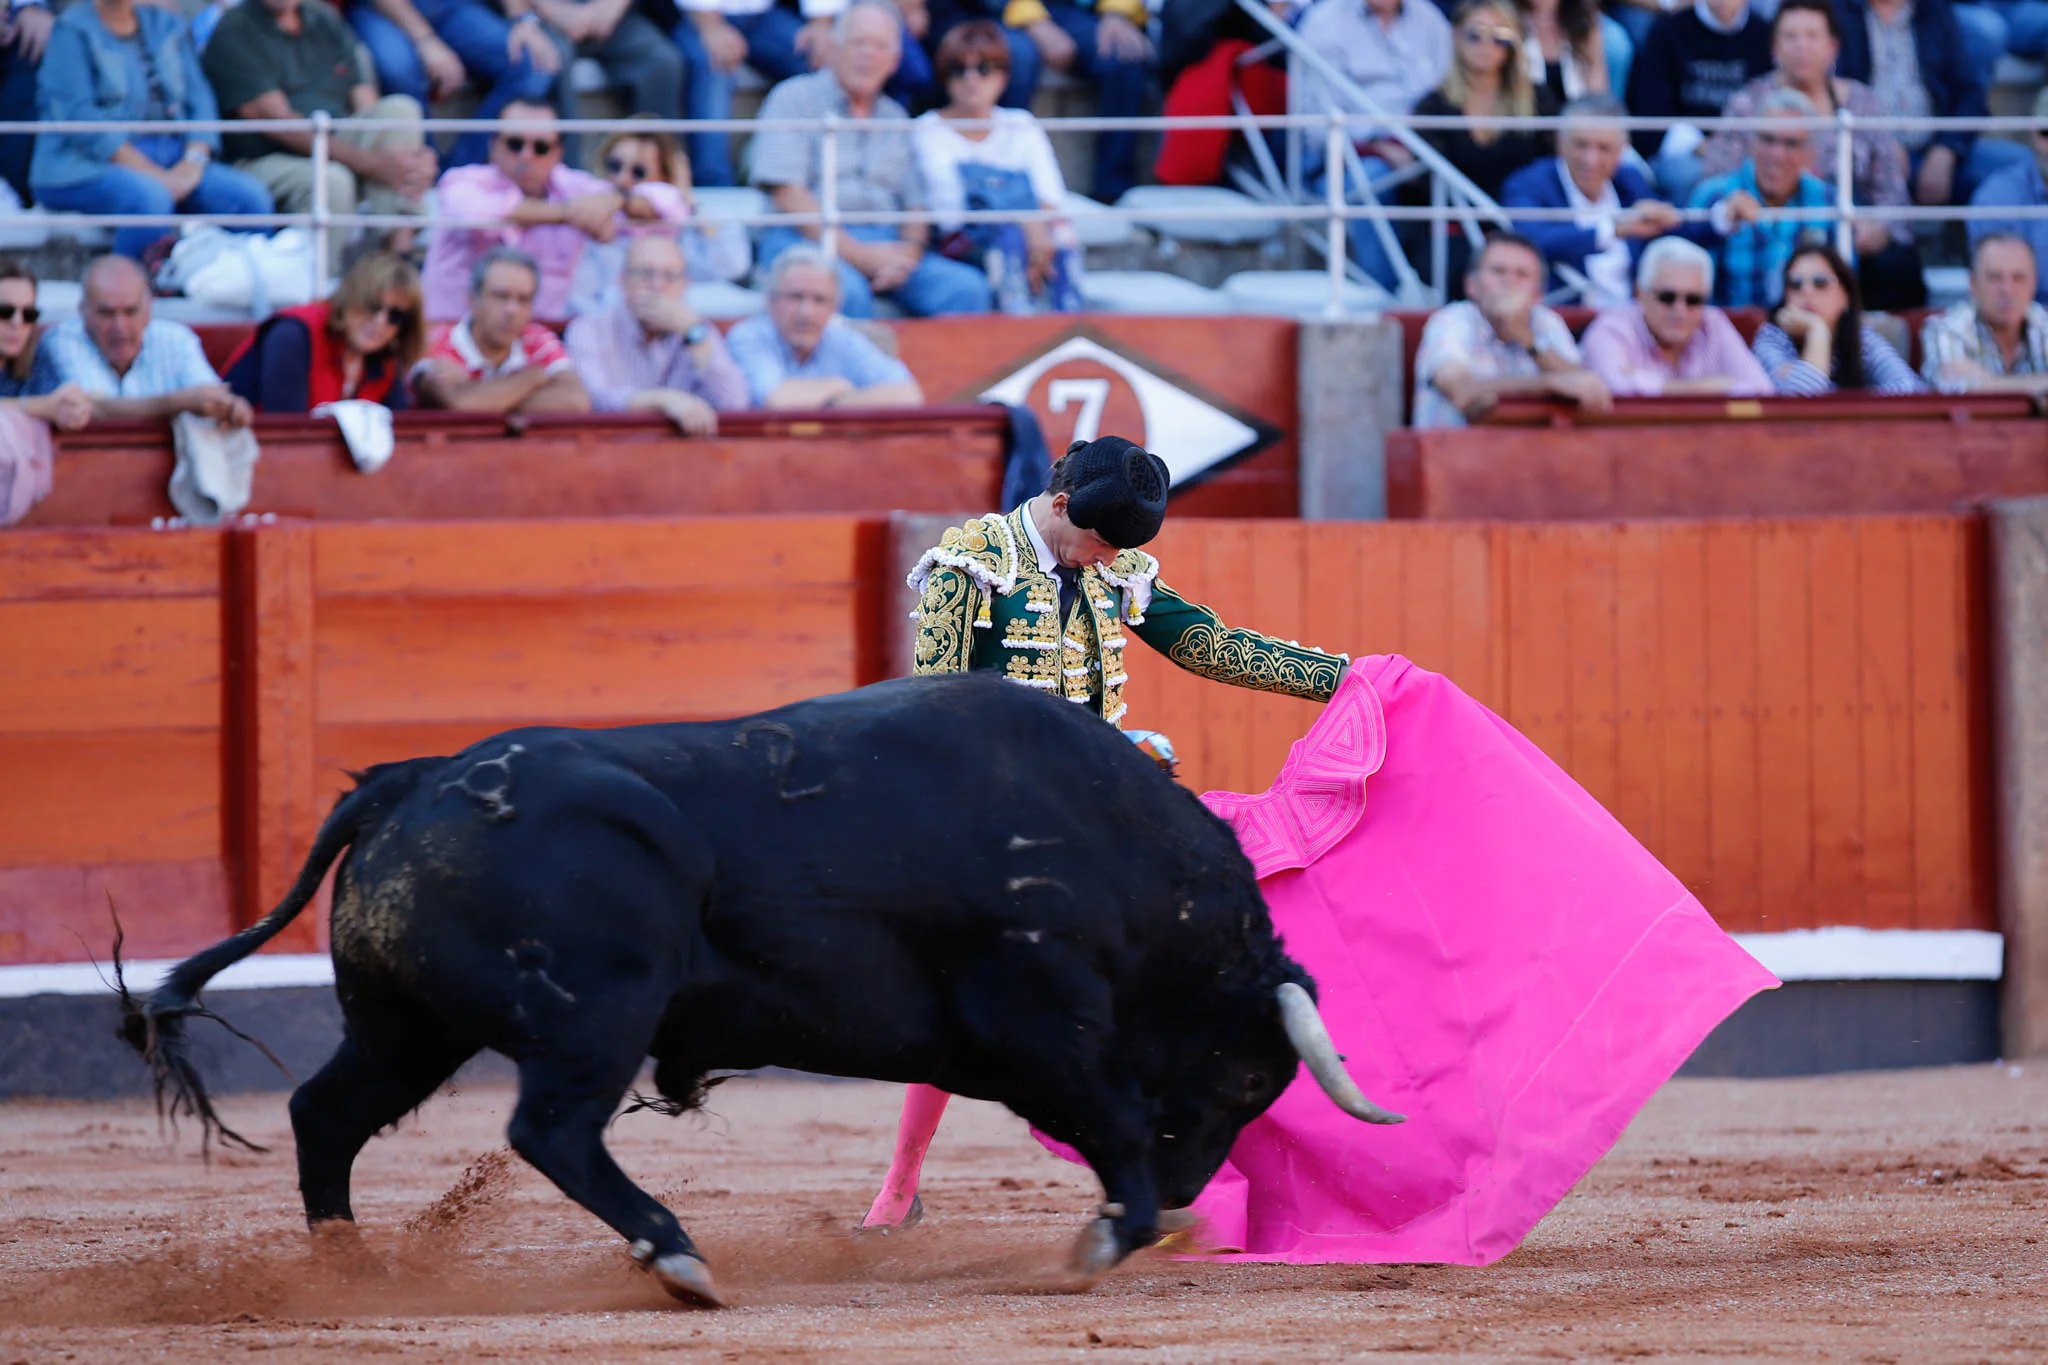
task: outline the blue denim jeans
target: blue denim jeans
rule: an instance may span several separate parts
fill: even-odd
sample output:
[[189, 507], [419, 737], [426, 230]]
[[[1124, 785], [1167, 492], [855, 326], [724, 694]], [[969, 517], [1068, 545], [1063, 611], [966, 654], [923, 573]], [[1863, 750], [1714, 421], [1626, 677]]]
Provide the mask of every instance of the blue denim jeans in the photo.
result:
[[[686, 15], [673, 31], [672, 38], [683, 60], [685, 71], [685, 117], [692, 119], [728, 119], [732, 112], [733, 83], [731, 73], [717, 69], [693, 21]], [[710, 187], [732, 186], [735, 182], [730, 132], [700, 132], [687, 135], [686, 144], [694, 184]]]
[[[506, 50], [510, 24], [501, 13], [478, 0], [415, 0], [417, 10], [438, 36], [456, 53], [473, 79], [485, 87], [485, 95], [472, 116], [481, 119], [496, 118], [506, 105], [516, 101], [551, 104], [558, 73], [540, 71], [524, 55], [514, 64]], [[398, 26], [366, 3], [351, 4], [346, 17], [371, 54], [383, 94], [408, 94], [425, 105], [428, 101], [428, 80], [413, 43]], [[490, 135], [484, 131], [460, 134], [445, 160], [448, 165], [478, 164], [488, 158]]]
[[[0, 121], [29, 123], [37, 120], [36, 99], [38, 64], [23, 60], [14, 46], [0, 51]], [[24, 205], [32, 202], [28, 175], [34, 140], [31, 135], [0, 137], [0, 178], [13, 187]]]
[[1988, 73], [2000, 55], [2005, 53], [2036, 60], [2048, 54], [2048, 4], [2041, 0], [1976, 0], [1972, 3], [1957, 3], [1953, 8], [1962, 31], [1973, 70]]
[[[1346, 230], [1350, 259], [1374, 281], [1390, 292], [1396, 289], [1398, 278], [1393, 262], [1372, 222], [1364, 219], [1347, 220]], [[1393, 170], [1389, 163], [1378, 157], [1361, 157], [1361, 164], [1369, 181], [1377, 182]], [[1307, 183], [1317, 202], [1323, 202], [1327, 193], [1328, 179], [1323, 169], [1315, 169]], [[1363, 204], [1365, 197], [1355, 178], [1347, 178], [1345, 199], [1348, 204]], [[1384, 204], [1387, 197], [1383, 192], [1377, 195]]]
[[[981, 270], [927, 251], [908, 279], [887, 296], [907, 313], [918, 317], [990, 311], [993, 300], [986, 276]], [[850, 318], [868, 318], [874, 315], [874, 292], [865, 276], [841, 259], [837, 262], [843, 295], [840, 312]], [[808, 239], [794, 228], [772, 227], [762, 231], [757, 252], [757, 270], [764, 276], [778, 254]], [[883, 242], [896, 240], [900, 233], [893, 227], [876, 224], [845, 227], [839, 230], [862, 241]]]
[[[1051, 8], [1050, 19], [1074, 40], [1077, 51], [1074, 68], [1095, 90], [1098, 117], [1134, 117], [1141, 114], [1150, 74], [1148, 63], [1103, 57], [1097, 50], [1099, 17], [1077, 6], [1061, 5]], [[1112, 203], [1136, 183], [1136, 132], [1097, 132], [1089, 195], [1102, 202]], [[1029, 108], [1044, 65], [1035, 44], [1022, 32], [1008, 29], [1012, 59], [1011, 78], [1001, 103], [1010, 108]]]
[[[72, 186], [43, 188], [38, 200], [52, 210], [97, 214], [165, 214], [176, 213], [260, 214], [272, 212], [275, 204], [268, 188], [254, 177], [230, 167], [210, 163], [197, 187], [182, 200], [173, 202], [169, 191], [153, 178], [138, 171], [110, 164], [99, 176]], [[137, 260], [156, 241], [174, 232], [176, 228], [154, 225], [117, 228], [113, 250]]]

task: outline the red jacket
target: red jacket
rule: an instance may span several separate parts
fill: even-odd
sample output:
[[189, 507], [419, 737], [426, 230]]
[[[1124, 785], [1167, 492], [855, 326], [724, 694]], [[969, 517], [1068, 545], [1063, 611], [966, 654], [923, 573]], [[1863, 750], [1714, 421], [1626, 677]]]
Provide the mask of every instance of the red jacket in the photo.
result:
[[[344, 399], [346, 353], [329, 328], [330, 305], [326, 300], [279, 311], [259, 324], [230, 357], [222, 372], [230, 371], [261, 342], [269, 329], [280, 319], [293, 318], [305, 324], [310, 337], [311, 357], [308, 378], [309, 409]], [[386, 364], [380, 374], [366, 373], [354, 398], [375, 402], [385, 402], [397, 377], [395, 364]]]

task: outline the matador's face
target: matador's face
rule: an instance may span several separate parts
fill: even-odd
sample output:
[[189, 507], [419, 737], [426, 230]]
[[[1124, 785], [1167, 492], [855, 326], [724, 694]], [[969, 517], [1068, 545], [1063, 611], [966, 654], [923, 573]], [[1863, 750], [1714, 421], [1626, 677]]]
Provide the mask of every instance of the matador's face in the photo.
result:
[[1067, 517], [1068, 495], [1062, 493], [1053, 496], [1049, 525], [1042, 528], [1046, 543], [1061, 567], [1070, 568], [1106, 564], [1116, 556], [1119, 550], [1093, 531], [1075, 526]]

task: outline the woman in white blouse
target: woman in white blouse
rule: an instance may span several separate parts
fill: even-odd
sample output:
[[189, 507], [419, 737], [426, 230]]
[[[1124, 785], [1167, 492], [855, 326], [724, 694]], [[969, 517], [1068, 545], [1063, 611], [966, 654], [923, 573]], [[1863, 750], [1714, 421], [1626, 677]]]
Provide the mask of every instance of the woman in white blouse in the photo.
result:
[[[955, 26], [940, 44], [934, 63], [948, 103], [917, 118], [912, 136], [943, 254], [985, 267], [1000, 307], [1007, 312], [1078, 311], [1080, 251], [1070, 223], [1064, 220], [1013, 223], [963, 222], [965, 210], [1058, 210], [1064, 201], [1065, 185], [1048, 137], [1028, 111], [997, 107], [1010, 77], [1010, 51], [1000, 28], [987, 20]], [[962, 127], [969, 121], [988, 121], [988, 127]]]

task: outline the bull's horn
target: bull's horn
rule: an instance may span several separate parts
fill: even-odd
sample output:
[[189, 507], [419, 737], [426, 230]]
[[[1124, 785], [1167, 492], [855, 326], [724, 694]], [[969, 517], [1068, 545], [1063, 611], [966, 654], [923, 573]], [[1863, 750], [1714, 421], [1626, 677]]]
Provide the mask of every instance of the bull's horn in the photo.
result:
[[1325, 1094], [1344, 1112], [1363, 1121], [1378, 1124], [1399, 1124], [1406, 1118], [1379, 1107], [1366, 1097], [1349, 1075], [1312, 997], [1300, 986], [1291, 982], [1280, 985], [1277, 994], [1282, 1022], [1291, 1043]]

